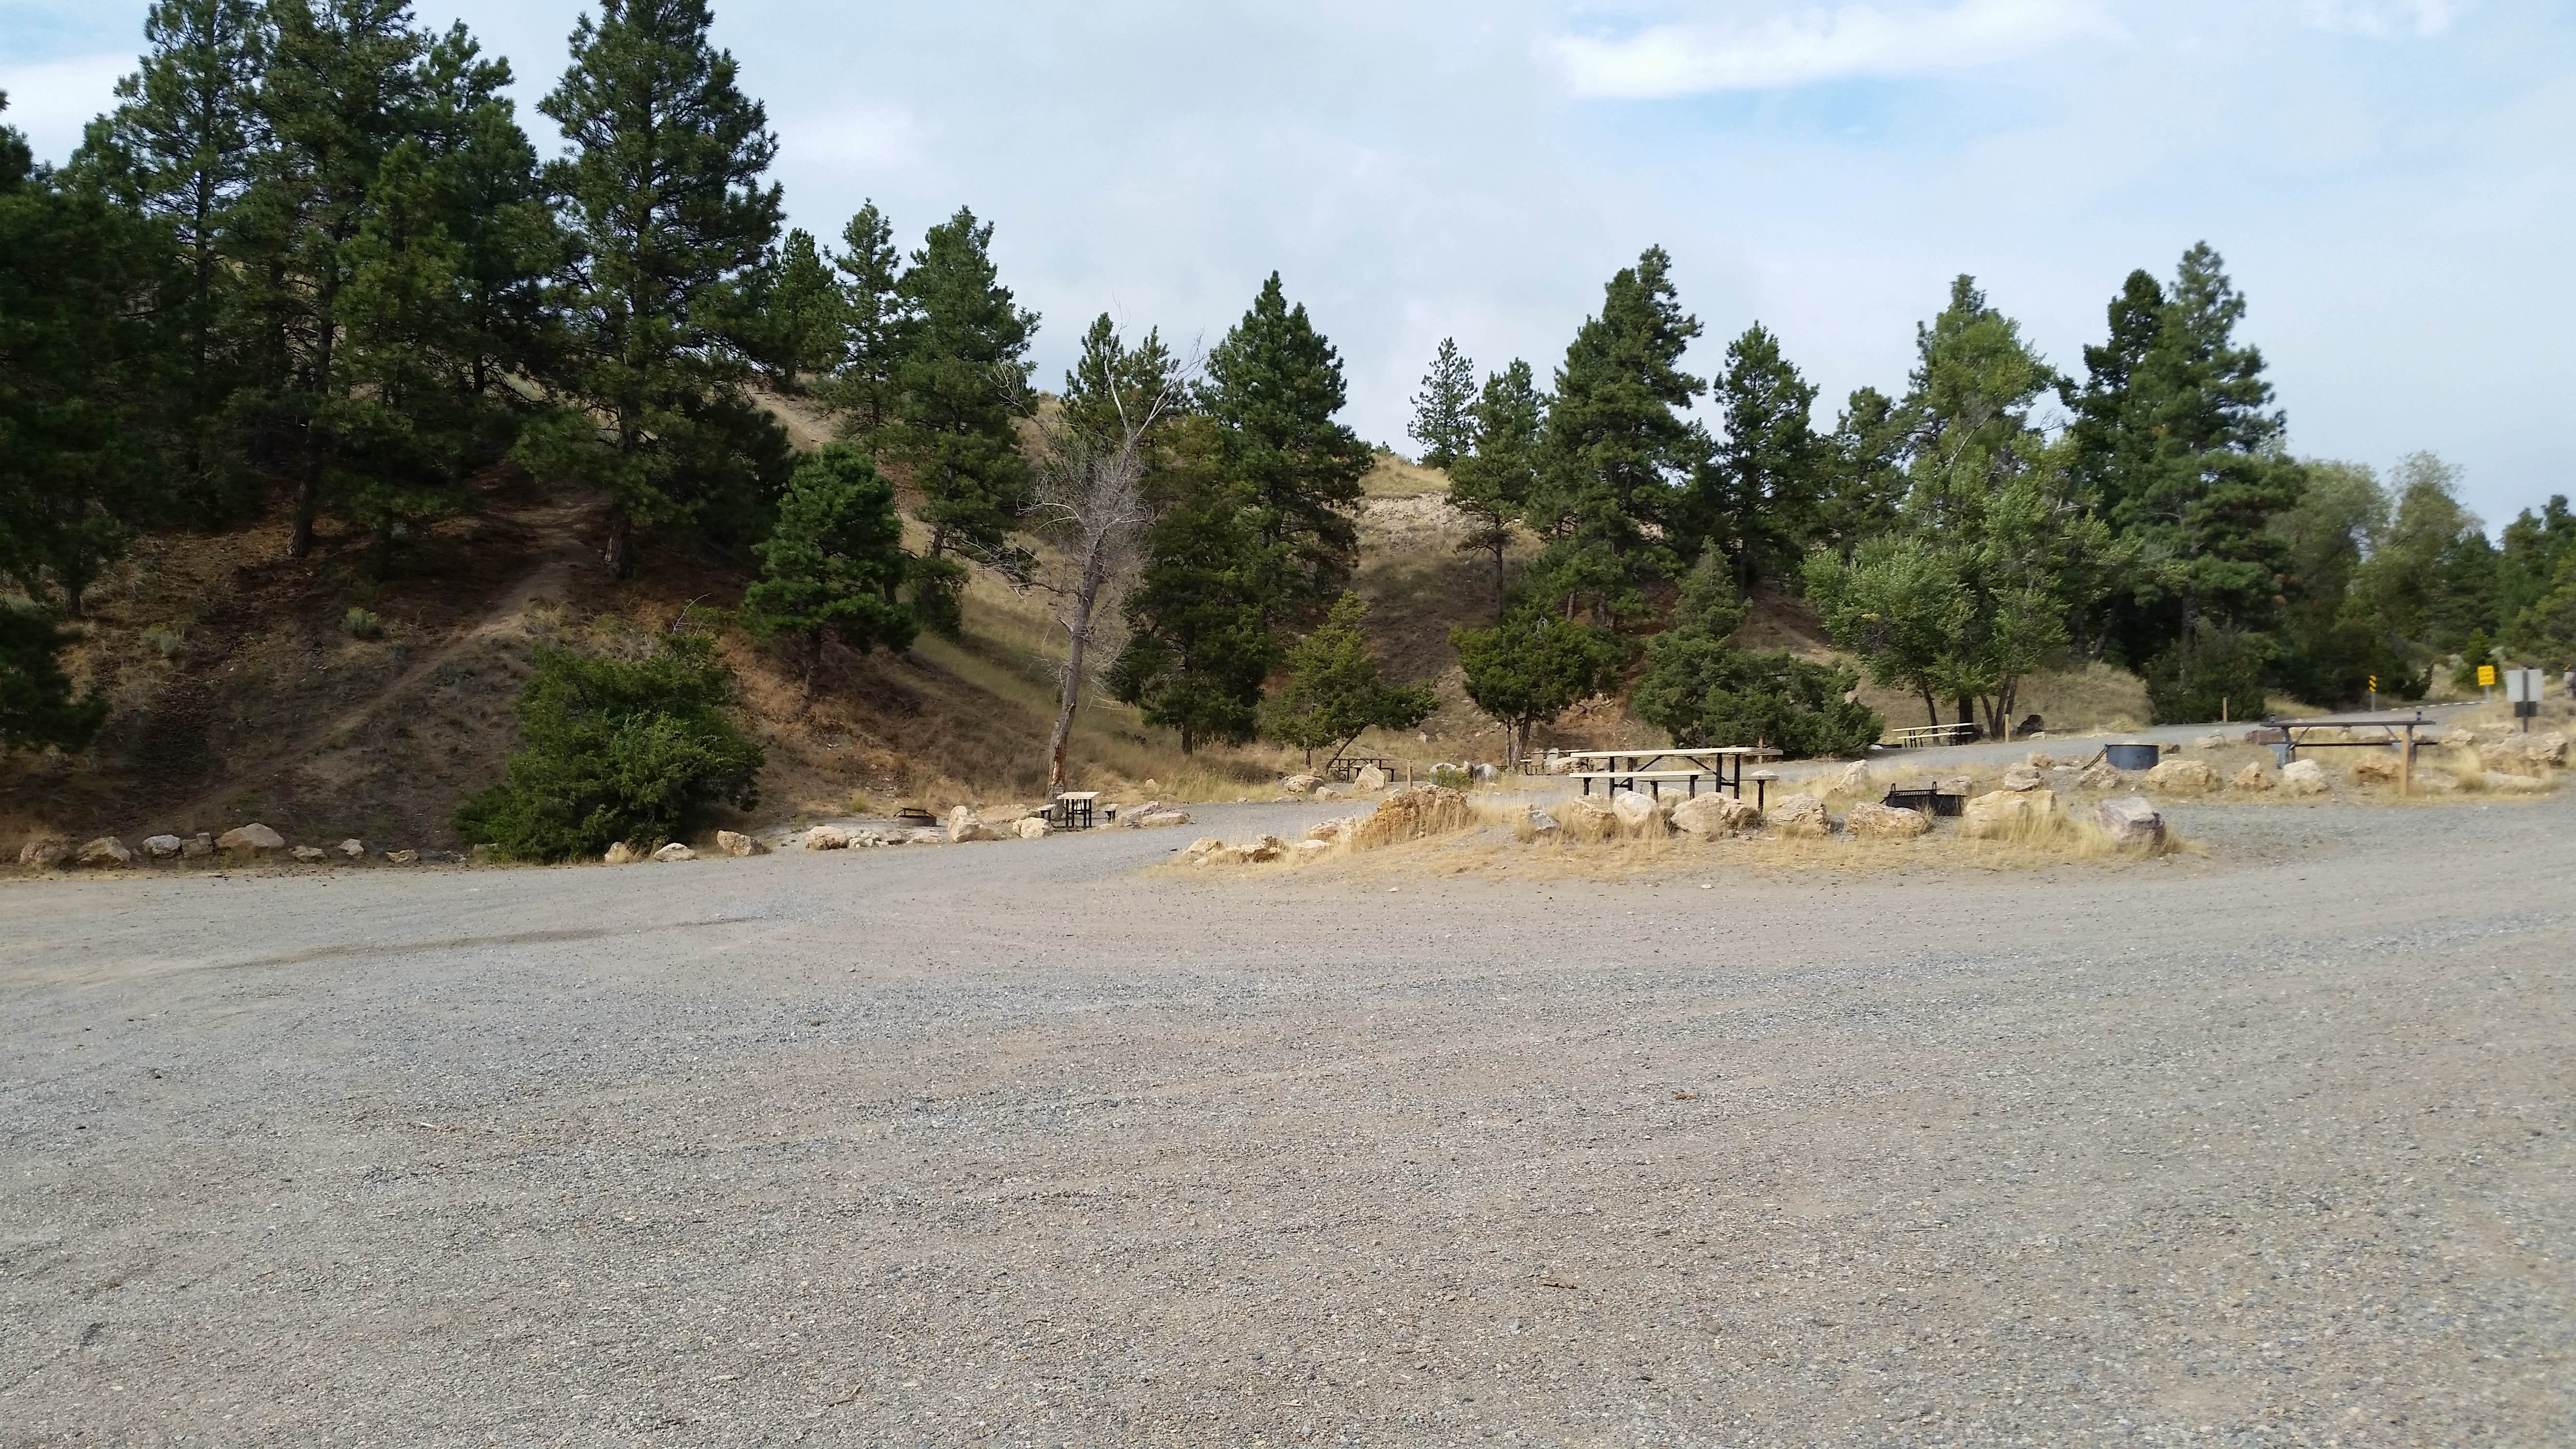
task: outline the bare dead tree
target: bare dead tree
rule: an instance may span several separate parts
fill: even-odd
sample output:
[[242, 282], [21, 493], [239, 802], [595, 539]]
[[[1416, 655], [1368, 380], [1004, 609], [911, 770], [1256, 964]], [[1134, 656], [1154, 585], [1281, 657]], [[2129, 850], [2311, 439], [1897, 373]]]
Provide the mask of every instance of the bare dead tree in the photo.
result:
[[1147, 486], [1154, 432], [1185, 401], [1187, 378], [1197, 369], [1194, 361], [1162, 375], [1150, 391], [1114, 383], [1105, 390], [1116, 416], [1115, 428], [1082, 427], [1062, 416], [1042, 424], [1043, 451], [1027, 521], [1029, 532], [1056, 545], [1059, 555], [1030, 568], [1022, 577], [1025, 587], [1052, 596], [1051, 618], [1066, 636], [1059, 672], [1059, 709], [1049, 740], [1048, 791], [1050, 799], [1065, 788], [1067, 749], [1086, 677], [1087, 661], [1107, 624], [1112, 588], [1135, 564], [1143, 534], [1152, 521], [1152, 503]]

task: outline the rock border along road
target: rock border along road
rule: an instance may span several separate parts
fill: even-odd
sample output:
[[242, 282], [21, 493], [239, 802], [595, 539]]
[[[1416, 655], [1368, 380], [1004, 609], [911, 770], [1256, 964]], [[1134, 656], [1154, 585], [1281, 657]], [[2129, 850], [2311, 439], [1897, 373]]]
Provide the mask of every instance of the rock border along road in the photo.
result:
[[[2576, 1440], [2570, 1034], [2576, 1011], [2576, 801], [2476, 807], [2186, 807], [2206, 860], [2023, 872], [1918, 869], [1624, 885], [1138, 874], [1196, 830], [606, 869], [37, 881], [0, 892], [0, 1444], [310, 1444], [2540, 1444]], [[1235, 837], [1325, 813], [1272, 805], [1205, 812], [1201, 828]]]

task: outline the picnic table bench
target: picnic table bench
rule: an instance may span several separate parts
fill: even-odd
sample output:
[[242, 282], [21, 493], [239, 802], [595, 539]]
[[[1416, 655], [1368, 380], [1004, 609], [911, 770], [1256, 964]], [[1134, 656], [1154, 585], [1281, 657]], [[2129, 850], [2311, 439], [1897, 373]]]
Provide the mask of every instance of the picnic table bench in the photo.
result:
[[1982, 728], [1971, 721], [1948, 724], [1901, 728], [1890, 731], [1888, 743], [1897, 749], [1971, 744], [1983, 738]]
[[[1593, 781], [1603, 781], [1605, 794], [1642, 785], [1658, 799], [1662, 783], [1682, 784], [1695, 797], [1699, 783], [1706, 779], [1714, 790], [1730, 792], [1739, 798], [1746, 779], [1745, 762], [1776, 757], [1782, 752], [1768, 747], [1731, 746], [1570, 752], [1560, 758], [1573, 760], [1579, 767], [1565, 777], [1582, 781], [1583, 792], [1590, 795]], [[1771, 776], [1766, 771], [1756, 775], [1758, 800]], [[1665, 761], [1678, 761], [1680, 768], [1665, 766]]]

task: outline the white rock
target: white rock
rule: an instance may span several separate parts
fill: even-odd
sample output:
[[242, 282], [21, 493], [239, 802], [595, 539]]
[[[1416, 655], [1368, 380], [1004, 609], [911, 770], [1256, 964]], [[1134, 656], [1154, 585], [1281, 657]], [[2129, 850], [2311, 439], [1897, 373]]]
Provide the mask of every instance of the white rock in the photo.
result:
[[1831, 788], [1833, 792], [1855, 800], [1872, 794], [1873, 778], [1866, 762], [1854, 761], [1842, 769], [1835, 777]]
[[343, 857], [352, 861], [363, 860], [366, 853], [366, 848], [362, 840], [355, 838], [348, 838], [340, 842], [334, 849]]
[[2144, 780], [2145, 788], [2151, 793], [2184, 796], [2208, 794], [2220, 789], [2220, 782], [2214, 770], [2204, 761], [2185, 759], [2167, 759], [2148, 771]]
[[1021, 818], [1015, 826], [1017, 837], [1023, 840], [1037, 840], [1047, 838], [1051, 832], [1051, 828], [1043, 818], [1032, 815]]
[[185, 849], [186, 841], [175, 835], [161, 834], [146, 838], [143, 844], [144, 854], [153, 859], [171, 859], [180, 856]]
[[641, 858], [640, 853], [628, 843], [622, 841], [613, 844], [604, 854], [603, 863], [610, 865], [623, 865], [635, 862]]
[[1160, 809], [1134, 817], [1129, 823], [1136, 828], [1145, 829], [1184, 826], [1193, 823], [1192, 818], [1188, 813], [1177, 809]]
[[2192, 740], [2191, 748], [2199, 750], [2215, 750], [2227, 748], [2232, 742], [2228, 735], [2221, 733], [2211, 733]]
[[1766, 825], [1784, 835], [1810, 838], [1827, 836], [1834, 825], [1821, 798], [1813, 794], [1801, 792], [1785, 796], [1770, 806], [1765, 817]]
[[1527, 806], [1512, 822], [1515, 837], [1524, 844], [1554, 839], [1562, 832], [1562, 825], [1553, 813], [1535, 806]]
[[2049, 783], [2042, 771], [2027, 764], [2008, 768], [2001, 779], [2001, 788], [2008, 791], [2025, 792], [2045, 788]]
[[1908, 839], [1927, 834], [1932, 830], [1932, 821], [1918, 810], [1864, 802], [1853, 805], [1844, 822], [1845, 830], [1856, 837], [1890, 839]]
[[1322, 777], [1311, 773], [1297, 773], [1282, 779], [1280, 787], [1285, 793], [1294, 796], [1306, 796], [1312, 794], [1325, 783]]
[[962, 804], [953, 808], [948, 818], [946, 828], [950, 843], [965, 843], [997, 840], [1002, 837], [973, 810]]
[[1688, 798], [1674, 805], [1669, 818], [1675, 830], [1705, 840], [1714, 840], [1731, 833], [1756, 829], [1763, 823], [1763, 812], [1751, 802], [1719, 794]]
[[1617, 818], [1621, 834], [1641, 838], [1659, 838], [1670, 833], [1659, 803], [1646, 795], [1632, 790], [1619, 790], [1611, 797], [1611, 808]]
[[1388, 774], [1383, 768], [1371, 765], [1358, 770], [1353, 782], [1354, 789], [1359, 792], [1368, 793], [1386, 789], [1390, 782]]
[[2260, 761], [2247, 763], [2232, 779], [2232, 787], [2238, 790], [2257, 793], [2269, 791], [2276, 788], [2276, 780]]
[[1608, 803], [1595, 796], [1582, 795], [1567, 798], [1553, 807], [1553, 815], [1560, 823], [1565, 834], [1580, 843], [1597, 843], [1614, 838], [1620, 830], [1619, 817]]
[[807, 851], [825, 851], [846, 849], [851, 845], [850, 834], [839, 826], [824, 824], [811, 827], [802, 838], [802, 848]]
[[2285, 795], [2298, 796], [2322, 795], [2329, 792], [2331, 785], [2322, 766], [2315, 760], [2301, 759], [2293, 761], [2282, 769], [2280, 777], [2280, 788]]
[[255, 823], [227, 831], [217, 838], [216, 844], [219, 849], [228, 852], [254, 853], [283, 849], [287, 843], [277, 832], [263, 824]]
[[2151, 849], [2161, 845], [2165, 837], [2165, 828], [2160, 814], [2148, 800], [2137, 795], [2107, 799], [2098, 803], [2093, 812], [2094, 823], [2111, 837], [2114, 844], [2122, 848]]
[[1194, 861], [1213, 852], [1224, 848], [1224, 841], [1214, 837], [1202, 837], [1194, 841], [1180, 853], [1183, 859]]
[[2043, 788], [2027, 791], [2002, 790], [1978, 796], [1965, 803], [1959, 834], [1966, 839], [2005, 839], [2042, 828], [2055, 814], [2055, 792]]
[[678, 842], [669, 842], [653, 852], [651, 859], [656, 862], [671, 863], [690, 861], [696, 859], [696, 852], [685, 844]]
[[762, 855], [768, 853], [766, 847], [749, 835], [721, 829], [716, 836], [717, 846], [725, 855], [738, 858]]

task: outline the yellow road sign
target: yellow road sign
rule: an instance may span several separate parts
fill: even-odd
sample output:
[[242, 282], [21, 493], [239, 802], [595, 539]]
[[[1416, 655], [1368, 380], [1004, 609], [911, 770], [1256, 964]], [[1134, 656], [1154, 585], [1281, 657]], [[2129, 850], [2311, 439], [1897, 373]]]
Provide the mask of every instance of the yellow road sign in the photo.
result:
[[2496, 683], [2497, 673], [2495, 666], [2491, 665], [2481, 665], [2478, 669], [2478, 681], [2481, 687], [2491, 687]]

